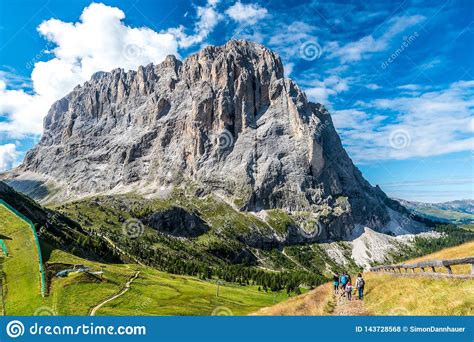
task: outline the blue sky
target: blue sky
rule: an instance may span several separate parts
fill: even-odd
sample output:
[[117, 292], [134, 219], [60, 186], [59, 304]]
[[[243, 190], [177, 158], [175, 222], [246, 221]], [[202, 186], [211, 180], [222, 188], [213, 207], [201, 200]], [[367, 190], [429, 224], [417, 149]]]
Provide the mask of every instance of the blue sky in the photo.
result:
[[332, 113], [335, 125], [350, 156], [373, 185], [378, 184], [390, 195], [404, 199], [436, 202], [473, 197], [474, 132], [474, 4], [471, 0], [397, 1], [364, 1], [360, 0], [328, 1], [250, 1], [220, 0], [192, 1], [104, 1], [93, 4], [89, 1], [1, 1], [0, 8], [0, 171], [20, 163], [25, 153], [40, 137], [42, 119], [52, 102], [67, 94], [75, 85], [84, 82], [96, 71], [116, 68], [135, 69], [139, 64], [158, 63], [169, 53], [183, 58], [208, 44], [219, 45], [232, 38], [244, 38], [264, 44], [279, 54], [284, 62], [287, 77], [295, 79], [312, 101], [323, 103]]

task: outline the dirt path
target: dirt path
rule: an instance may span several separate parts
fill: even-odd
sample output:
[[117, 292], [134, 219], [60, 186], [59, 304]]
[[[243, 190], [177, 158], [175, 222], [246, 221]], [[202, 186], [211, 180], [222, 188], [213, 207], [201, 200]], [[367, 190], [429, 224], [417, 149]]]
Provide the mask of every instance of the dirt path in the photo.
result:
[[110, 246], [121, 254], [124, 255], [132, 260], [136, 263], [142, 266], [144, 266], [144, 264], [140, 262], [137, 258], [131, 255], [127, 252], [123, 250], [118, 246], [109, 238], [105, 236], [98, 233], [94, 234], [105, 240]]
[[345, 297], [341, 297], [341, 295], [337, 293], [335, 300], [336, 305], [335, 306], [333, 313], [334, 316], [356, 316], [369, 315], [364, 305], [364, 301], [356, 299], [357, 296], [353, 296], [351, 302]]
[[124, 288], [117, 294], [103, 301], [97, 305], [91, 310], [90, 315], [91, 316], [95, 316], [96, 313], [98, 309], [99, 309], [104, 305], [113, 300], [125, 294], [130, 288], [131, 284], [138, 276], [140, 272], [141, 271], [137, 271], [133, 277], [129, 279], [130, 280], [126, 283]]
[[322, 315], [345, 316], [356, 316], [371, 315], [364, 306], [364, 302], [355, 298], [355, 295], [350, 302], [339, 294], [334, 295], [332, 283], [326, 283], [306, 293], [289, 299], [272, 306], [261, 309], [253, 314], [255, 315], [284, 316], [288, 315], [295, 316], [317, 316]]

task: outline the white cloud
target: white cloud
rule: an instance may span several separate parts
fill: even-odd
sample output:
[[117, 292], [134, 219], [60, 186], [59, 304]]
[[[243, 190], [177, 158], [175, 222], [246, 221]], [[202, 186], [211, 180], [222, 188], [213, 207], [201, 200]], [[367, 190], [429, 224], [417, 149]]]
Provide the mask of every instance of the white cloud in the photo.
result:
[[120, 67], [127, 70], [151, 63], [159, 63], [169, 54], [177, 54], [178, 43], [175, 36], [170, 33], [159, 33], [147, 28], [133, 28], [122, 23], [126, 15], [119, 9], [98, 3], [94, 3], [84, 9], [79, 22], [73, 23], [66, 22], [56, 19], [51, 19], [44, 22], [38, 27], [38, 31], [49, 41], [55, 44], [55, 48], [51, 51], [53, 58], [47, 61], [37, 62], [34, 66], [31, 76], [33, 87], [33, 95], [21, 90], [7, 90], [5, 83], [9, 81], [4, 78], [0, 87], [0, 115], [6, 116], [7, 121], [0, 122], [0, 133], [6, 133], [12, 137], [19, 137], [30, 134], [39, 134], [42, 130], [42, 119], [47, 112], [53, 102], [64, 96], [78, 84], [85, 82], [97, 71], [108, 71]]
[[292, 73], [295, 65], [294, 63], [287, 63], [285, 64], [284, 65], [284, 73], [285, 77], [290, 77], [291, 73]]
[[[267, 45], [272, 48], [278, 51], [279, 55], [286, 59], [290, 60], [295, 57], [301, 59], [301, 48], [307, 43], [317, 41], [315, 34], [317, 28], [302, 21], [295, 21], [289, 26], [280, 22], [280, 23], [276, 21], [266, 24], [271, 26], [266, 29], [271, 31]], [[263, 39], [259, 40], [263, 42]]]
[[42, 133], [42, 122], [43, 118], [49, 109], [51, 105], [57, 98], [49, 96], [31, 95], [22, 90], [0, 90], [0, 116], [6, 116], [8, 121], [0, 121], [0, 133], [6, 134], [13, 138], [19, 138], [27, 135], [38, 134]]
[[330, 103], [329, 98], [329, 96], [335, 95], [337, 93], [334, 90], [323, 86], [319, 87], [313, 87], [305, 90], [305, 92], [309, 99], [317, 103], [320, 103], [328, 107]]
[[326, 49], [331, 52], [328, 58], [338, 58], [343, 62], [352, 62], [361, 60], [369, 56], [370, 54], [386, 50], [390, 45], [391, 40], [408, 28], [413, 26], [425, 20], [425, 17], [420, 15], [415, 15], [411, 16], [399, 16], [387, 21], [388, 29], [384, 31], [380, 37], [376, 38], [373, 34], [365, 36], [357, 41], [348, 43], [342, 46], [337, 42], [331, 42], [327, 44]]
[[382, 87], [376, 84], [372, 83], [371, 84], [367, 84], [366, 87], [368, 89], [373, 90], [377, 90], [381, 88]]
[[167, 31], [178, 39], [179, 46], [183, 48], [189, 47], [195, 44], [201, 43], [213, 30], [224, 17], [217, 11], [216, 7], [220, 0], [208, 0], [206, 6], [197, 6], [197, 16], [198, 20], [194, 28], [194, 33], [190, 35], [185, 34], [185, 27], [181, 25], [176, 28], [172, 28]]
[[8, 70], [0, 70], [0, 91], [5, 90], [7, 83], [10, 89], [31, 89], [32, 85], [29, 77], [22, 76], [17, 74], [14, 69], [7, 66], [1, 66]]
[[377, 116], [373, 118], [371, 117], [365, 112], [361, 110], [353, 109], [346, 110], [335, 111], [333, 115], [334, 125], [339, 129], [355, 129], [353, 130], [363, 129], [368, 131], [376, 129], [379, 124], [387, 117], [383, 116]]
[[[474, 108], [474, 80], [455, 82], [443, 90], [429, 91], [413, 96], [401, 96], [389, 99], [379, 99], [363, 104], [365, 108], [334, 111], [333, 116], [335, 125], [339, 132], [352, 157], [357, 161], [396, 159], [402, 159], [440, 155], [448, 153], [474, 150], [474, 120], [472, 116]], [[395, 134], [406, 143], [396, 147], [391, 139]]]
[[241, 24], [250, 25], [255, 24], [259, 20], [263, 19], [268, 13], [267, 9], [261, 7], [257, 4], [243, 4], [238, 0], [234, 5], [228, 8], [225, 13], [234, 20]]
[[427, 70], [441, 66], [443, 63], [443, 58], [439, 56], [437, 56], [429, 60], [425, 63], [424, 63], [419, 67], [423, 70]]
[[415, 91], [413, 90], [418, 90], [422, 87], [420, 85], [412, 84], [407, 84], [399, 86], [398, 85], [397, 89], [410, 90]]
[[348, 90], [349, 88], [348, 82], [350, 81], [350, 78], [341, 78], [337, 76], [331, 76], [321, 81], [317, 80], [311, 81], [309, 87], [305, 88], [305, 92], [310, 100], [321, 103], [327, 107], [327, 108], [331, 108], [329, 97]]
[[18, 162], [19, 154], [16, 150], [16, 146], [15, 145], [10, 143], [11, 144], [0, 145], [0, 172], [11, 169], [14, 165], [15, 167]]

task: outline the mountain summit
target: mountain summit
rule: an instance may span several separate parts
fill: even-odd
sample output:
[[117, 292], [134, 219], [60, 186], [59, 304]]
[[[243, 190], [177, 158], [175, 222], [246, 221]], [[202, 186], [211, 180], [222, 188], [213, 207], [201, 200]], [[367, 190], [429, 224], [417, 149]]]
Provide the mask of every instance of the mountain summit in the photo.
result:
[[241, 210], [256, 212], [275, 208], [315, 214], [325, 227], [322, 239], [349, 237], [357, 224], [381, 230], [405, 210], [395, 202], [389, 200], [380, 188], [371, 186], [348, 157], [335, 130], [329, 113], [322, 105], [309, 102], [304, 93], [292, 80], [284, 78], [283, 65], [278, 55], [258, 44], [233, 40], [222, 46], [209, 46], [181, 62], [170, 55], [161, 64], [144, 66], [135, 71], [116, 70], [94, 74], [91, 79], [54, 104], [44, 120], [44, 134], [38, 145], [28, 152], [22, 165], [7, 175], [9, 184], [43, 201], [61, 201], [90, 195], [135, 192], [148, 196], [166, 197], [177, 187], [196, 187], [199, 198], [212, 193]]

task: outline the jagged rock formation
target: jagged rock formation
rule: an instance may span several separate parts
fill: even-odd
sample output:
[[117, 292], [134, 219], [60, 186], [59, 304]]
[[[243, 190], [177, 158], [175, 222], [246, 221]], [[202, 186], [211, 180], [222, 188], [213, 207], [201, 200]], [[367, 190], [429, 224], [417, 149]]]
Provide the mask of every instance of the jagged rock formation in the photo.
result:
[[200, 196], [215, 193], [245, 210], [252, 211], [275, 208], [318, 213], [325, 230], [320, 238], [327, 239], [348, 236], [355, 223], [378, 229], [390, 221], [385, 194], [377, 187], [373, 187], [366, 181], [347, 155], [335, 130], [330, 115], [322, 105], [311, 103], [293, 81], [284, 78], [282, 62], [277, 55], [260, 45], [244, 41], [231, 41], [222, 47], [209, 46], [181, 62], [171, 55], [161, 64], [141, 67], [136, 71], [126, 72], [120, 69], [94, 74], [91, 80], [76, 88], [68, 95], [53, 105], [44, 121], [44, 135], [39, 144], [28, 152], [22, 165], [7, 176], [11, 185], [40, 199], [45, 197], [44, 188], [38, 193], [38, 186], [45, 182], [56, 184], [55, 199], [74, 199], [81, 195], [138, 191], [153, 195], [164, 195], [175, 186], [191, 184], [198, 186]]

